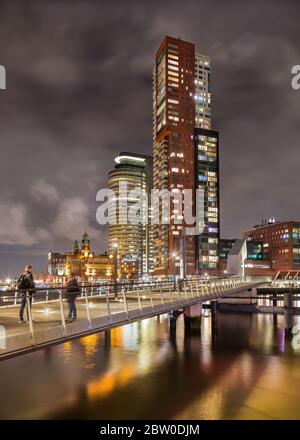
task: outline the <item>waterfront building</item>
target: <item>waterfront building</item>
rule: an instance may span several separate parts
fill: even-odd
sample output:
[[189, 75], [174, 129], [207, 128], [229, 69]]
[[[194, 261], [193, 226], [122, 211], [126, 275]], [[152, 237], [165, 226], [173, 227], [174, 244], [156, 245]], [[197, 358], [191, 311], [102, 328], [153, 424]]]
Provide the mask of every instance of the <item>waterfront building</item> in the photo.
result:
[[262, 223], [254, 226], [251, 230], [244, 232], [244, 235], [248, 241], [252, 241], [261, 242], [263, 247], [263, 253], [265, 260], [269, 260], [273, 273], [275, 274], [279, 271], [285, 271], [300, 270], [300, 221], [275, 221], [273, 218], [268, 221], [262, 221]]
[[[111, 208], [113, 203], [116, 209], [111, 211], [116, 213], [116, 223], [109, 219], [108, 234], [108, 249], [110, 254], [117, 253], [118, 262], [123, 261], [126, 265], [130, 264], [138, 267], [137, 274], [141, 278], [152, 274], [153, 270], [153, 242], [151, 222], [150, 192], [152, 187], [152, 157], [133, 153], [122, 152], [115, 159], [116, 166], [108, 173], [108, 188], [113, 191], [113, 196], [109, 198], [109, 204]], [[129, 220], [128, 215], [130, 211], [137, 203], [140, 203], [140, 221], [134, 225]], [[125, 220], [121, 218], [120, 203], [126, 203]], [[126, 185], [126, 195], [120, 194], [121, 185]]]
[[233, 246], [237, 238], [233, 239], [226, 239], [222, 238], [220, 239], [219, 250], [219, 266], [220, 274], [226, 274], [227, 272], [227, 261], [229, 253]]
[[199, 207], [202, 212], [202, 217], [204, 221], [204, 229], [196, 238], [198, 267], [200, 271], [208, 271], [213, 273], [218, 271], [219, 267], [220, 223], [219, 194], [219, 137], [217, 132], [200, 128], [195, 128], [195, 135], [196, 188], [201, 189], [204, 197], [203, 204]]
[[248, 275], [253, 276], [267, 276], [272, 275], [271, 265], [269, 261], [264, 259], [264, 256], [262, 252], [263, 247], [261, 242], [255, 242], [249, 241], [245, 238], [235, 240], [235, 241], [227, 256], [227, 262], [226, 273], [229, 275], [244, 276]]
[[[155, 55], [155, 64], [153, 72], [153, 187], [161, 191], [167, 189], [170, 193], [183, 192], [187, 189], [195, 190], [203, 185], [198, 179], [202, 169], [206, 168], [205, 173], [215, 173], [207, 176], [215, 180], [214, 185], [206, 184], [204, 205], [207, 210], [206, 217], [212, 218], [213, 208], [216, 221], [213, 227], [213, 237], [206, 236], [199, 240], [194, 236], [185, 233], [187, 225], [181, 217], [186, 207], [183, 199], [182, 206], [178, 206], [178, 200], [171, 201], [170, 210], [170, 224], [161, 223], [154, 226], [154, 274], [159, 275], [181, 274], [181, 265], [178, 261], [178, 256], [183, 259], [184, 275], [202, 273], [208, 269], [215, 271], [218, 267], [219, 211], [218, 176], [218, 133], [210, 131], [211, 127], [211, 85], [210, 58], [195, 53], [195, 45], [182, 39], [166, 36], [161, 43]], [[199, 136], [206, 138], [205, 142], [214, 143], [214, 163], [207, 160], [205, 166], [202, 159], [198, 160], [198, 154]], [[195, 216], [195, 203], [191, 209]], [[159, 207], [162, 218], [162, 201]], [[213, 190], [208, 192], [208, 186]]]
[[234, 244], [236, 240], [236, 238], [234, 239], [227, 239], [221, 238], [220, 241], [220, 247], [219, 256], [220, 260], [227, 260], [228, 256], [228, 255]]
[[267, 275], [272, 275], [271, 266], [270, 262], [266, 258], [263, 252], [263, 243], [259, 241], [248, 240], [244, 239], [220, 239], [220, 273], [227, 274], [254, 275], [252, 276]]
[[211, 129], [211, 73], [210, 58], [207, 56], [195, 53], [195, 118], [195, 127], [207, 129]]
[[76, 240], [74, 241], [72, 250], [70, 252], [60, 253], [51, 251], [48, 255], [48, 273], [52, 281], [58, 282], [62, 281], [72, 273], [82, 281], [91, 281], [95, 282], [110, 281], [113, 279], [113, 258], [106, 253], [102, 255], [96, 255], [91, 249], [91, 243], [90, 238], [87, 233], [84, 233], [82, 237], [81, 244]]
[[[94, 283], [111, 282], [116, 280], [121, 282], [133, 280], [138, 278], [138, 262], [133, 258], [126, 256], [121, 256], [118, 260], [116, 266], [114, 259], [114, 252], [97, 255], [91, 250], [91, 243], [90, 238], [87, 233], [84, 233], [80, 244], [76, 239], [70, 252], [61, 253], [51, 251], [48, 255], [48, 279], [54, 282], [63, 282], [72, 272], [81, 281], [92, 282]], [[113, 275], [116, 268], [116, 276]]]

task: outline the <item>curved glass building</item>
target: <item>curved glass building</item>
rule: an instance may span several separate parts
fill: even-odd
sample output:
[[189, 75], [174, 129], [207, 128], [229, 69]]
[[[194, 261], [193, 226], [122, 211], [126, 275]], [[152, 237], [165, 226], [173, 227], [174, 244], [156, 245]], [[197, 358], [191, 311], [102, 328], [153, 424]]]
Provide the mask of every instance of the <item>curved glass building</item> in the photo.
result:
[[122, 152], [115, 159], [115, 168], [108, 173], [108, 188], [114, 192], [109, 199], [109, 216], [108, 247], [109, 253], [112, 254], [117, 251], [119, 262], [133, 261], [137, 261], [139, 277], [151, 275], [153, 263], [152, 258], [152, 243], [150, 219], [150, 192], [152, 185], [152, 157], [144, 155]]

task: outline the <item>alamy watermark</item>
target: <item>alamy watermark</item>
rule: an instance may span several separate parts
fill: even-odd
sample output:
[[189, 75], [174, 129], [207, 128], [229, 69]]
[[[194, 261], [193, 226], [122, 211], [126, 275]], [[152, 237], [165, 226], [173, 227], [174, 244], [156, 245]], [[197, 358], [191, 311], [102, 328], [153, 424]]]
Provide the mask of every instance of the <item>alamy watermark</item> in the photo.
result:
[[0, 325], [0, 350], [5, 350], [6, 348], [6, 330], [4, 326]]
[[294, 90], [299, 90], [300, 88], [300, 65], [294, 65], [291, 70], [291, 74], [294, 75], [291, 81], [291, 85]]
[[4, 66], [0, 65], [0, 90], [6, 90], [6, 70]]
[[118, 189], [116, 191], [106, 188], [99, 190], [96, 196], [96, 200], [102, 204], [97, 208], [96, 216], [97, 222], [101, 225], [109, 224], [114, 225], [119, 224], [124, 225], [129, 224], [134, 225], [143, 224], [159, 225], [157, 224], [184, 226], [185, 230], [185, 235], [200, 235], [204, 230], [204, 190], [200, 188], [195, 190], [191, 189], [183, 189], [175, 188], [170, 191], [166, 189], [159, 190], [154, 188], [148, 194], [144, 189], [138, 188], [128, 190], [126, 181], [120, 181]]
[[293, 337], [292, 342], [292, 346], [294, 350], [299, 350], [300, 348], [300, 327], [299, 325], [295, 325], [292, 330]]

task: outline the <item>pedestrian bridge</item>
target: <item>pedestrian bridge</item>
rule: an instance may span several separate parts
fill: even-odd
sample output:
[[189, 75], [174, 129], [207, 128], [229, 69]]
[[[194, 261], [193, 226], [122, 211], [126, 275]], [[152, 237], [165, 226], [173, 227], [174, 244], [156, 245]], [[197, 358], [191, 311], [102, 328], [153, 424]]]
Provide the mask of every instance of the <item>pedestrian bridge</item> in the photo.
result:
[[6, 292], [0, 296], [0, 359], [20, 354], [52, 344], [58, 343], [129, 323], [136, 320], [140, 320], [209, 301], [222, 297], [234, 296], [236, 293], [270, 283], [271, 279], [264, 277], [229, 277], [221, 279], [201, 280], [185, 280], [175, 286], [173, 281], [115, 285], [81, 285], [81, 295], [77, 300], [77, 320], [70, 323], [65, 322], [68, 314], [67, 304], [64, 298], [64, 287], [59, 286], [37, 289], [31, 308], [27, 297], [27, 304], [29, 313], [27, 324], [19, 324], [18, 319], [19, 305], [23, 292], [15, 290]]

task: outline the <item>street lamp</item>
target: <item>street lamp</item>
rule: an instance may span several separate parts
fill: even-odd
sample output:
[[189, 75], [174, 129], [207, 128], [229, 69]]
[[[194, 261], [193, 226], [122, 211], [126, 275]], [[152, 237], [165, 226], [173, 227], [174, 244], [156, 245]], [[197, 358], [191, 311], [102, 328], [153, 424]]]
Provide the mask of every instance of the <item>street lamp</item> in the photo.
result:
[[114, 296], [116, 300], [118, 297], [118, 287], [117, 283], [118, 279], [118, 244], [116, 243], [113, 244], [114, 252]]

